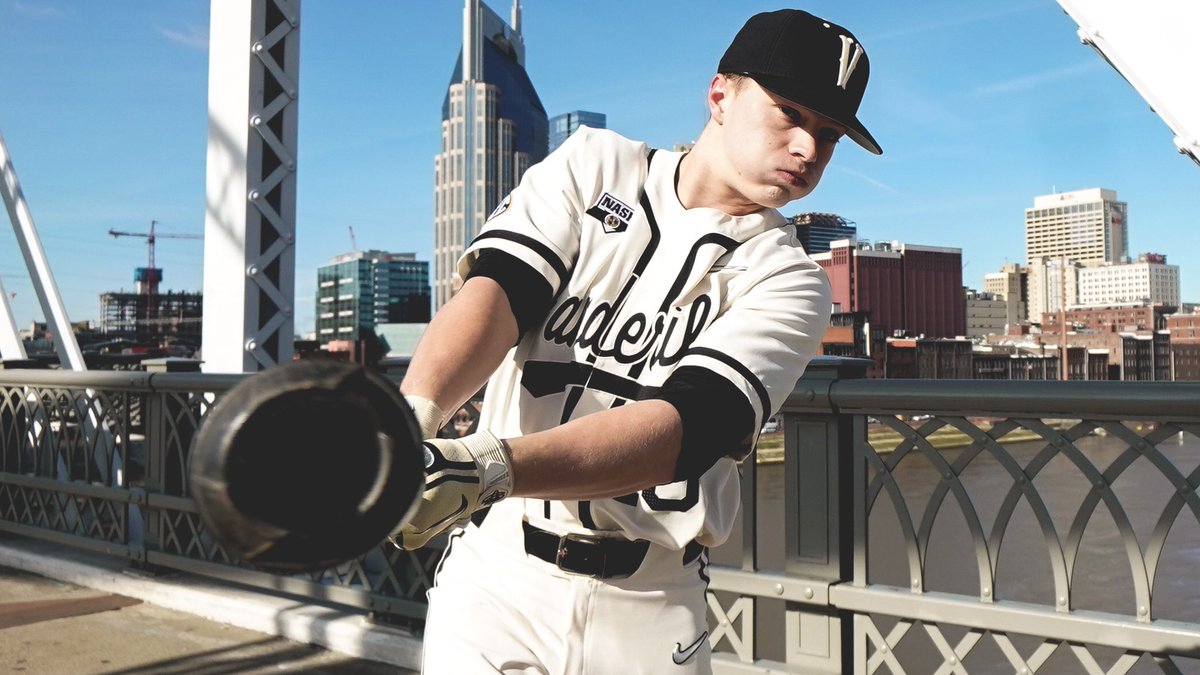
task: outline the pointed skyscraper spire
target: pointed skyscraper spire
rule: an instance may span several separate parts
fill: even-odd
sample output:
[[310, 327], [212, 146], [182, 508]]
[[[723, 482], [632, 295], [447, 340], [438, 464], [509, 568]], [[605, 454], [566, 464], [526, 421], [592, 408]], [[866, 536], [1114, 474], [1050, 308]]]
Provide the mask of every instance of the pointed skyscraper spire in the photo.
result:
[[482, 57], [482, 50], [480, 24], [480, 0], [465, 0], [463, 15], [462, 77], [462, 82], [467, 82], [480, 79], [482, 75], [481, 61]]
[[435, 308], [439, 308], [454, 294], [457, 263], [467, 244], [478, 235], [489, 214], [516, 185], [525, 170], [545, 157], [548, 133], [546, 112], [525, 70], [525, 47], [520, 28], [522, 10], [520, 0], [514, 0], [511, 6], [511, 26], [483, 0], [464, 0], [462, 20], [463, 40], [461, 59], [442, 105], [442, 151], [435, 160]]

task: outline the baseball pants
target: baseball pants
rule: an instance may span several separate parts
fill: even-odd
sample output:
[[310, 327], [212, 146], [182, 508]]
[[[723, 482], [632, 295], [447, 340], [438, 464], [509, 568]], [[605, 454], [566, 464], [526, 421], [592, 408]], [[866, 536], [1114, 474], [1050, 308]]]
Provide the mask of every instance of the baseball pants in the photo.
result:
[[472, 524], [454, 533], [431, 590], [424, 640], [423, 672], [427, 675], [463, 675], [499, 673], [558, 675], [711, 674], [704, 572], [706, 554], [685, 564], [682, 552], [652, 545], [642, 565], [629, 578], [599, 579], [567, 572], [525, 553], [520, 523], [502, 523], [503, 518], [487, 518], [481, 528]]

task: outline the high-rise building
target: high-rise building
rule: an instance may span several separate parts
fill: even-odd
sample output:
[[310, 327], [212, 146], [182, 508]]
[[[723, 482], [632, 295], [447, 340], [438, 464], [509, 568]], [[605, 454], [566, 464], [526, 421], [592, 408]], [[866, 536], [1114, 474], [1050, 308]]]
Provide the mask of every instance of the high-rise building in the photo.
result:
[[1128, 253], [1127, 204], [1117, 200], [1116, 191], [1099, 188], [1034, 197], [1034, 206], [1025, 210], [1025, 219], [1027, 262], [1031, 263], [1046, 258], [1075, 261], [1088, 266], [1106, 263], [1122, 263], [1127, 261]]
[[1079, 292], [1079, 271], [1082, 265], [1078, 262], [1068, 258], [1064, 266], [1062, 258], [1043, 258], [1030, 262], [1027, 268], [1028, 276], [1028, 308], [1029, 322], [1040, 323], [1045, 313], [1056, 312], [1078, 304]]
[[180, 343], [196, 347], [200, 345], [202, 331], [203, 295], [197, 292], [158, 292], [152, 295], [139, 290], [135, 293], [107, 292], [100, 295], [101, 311], [100, 332], [112, 337], [119, 337], [130, 340], [144, 346], [164, 346], [169, 343]]
[[847, 239], [857, 238], [857, 229], [854, 223], [836, 214], [822, 213], [803, 213], [792, 217], [791, 221], [795, 226], [804, 250], [810, 255], [817, 253], [830, 251], [830, 242]]
[[548, 151], [552, 152], [556, 149], [581, 126], [585, 126], [596, 129], [606, 129], [606, 114], [577, 110], [552, 117], [549, 121], [549, 144]]
[[318, 285], [316, 296], [316, 325], [318, 342], [323, 345], [332, 340], [358, 341], [379, 323], [427, 323], [430, 318], [429, 269], [427, 261], [417, 260], [415, 254], [367, 250], [338, 255], [317, 269]]
[[984, 292], [989, 293], [1006, 303], [1007, 324], [1014, 325], [1028, 321], [1028, 271], [1015, 263], [1005, 263], [998, 272], [984, 274]]
[[516, 185], [526, 169], [546, 156], [548, 120], [543, 106], [525, 70], [525, 49], [521, 32], [521, 12], [519, 0], [514, 0], [510, 25], [505, 22], [480, 0], [466, 0], [463, 15], [463, 45], [443, 104], [441, 151], [435, 160], [435, 188], [434, 295], [435, 309], [441, 307], [456, 289], [456, 260], [478, 233], [489, 214]]
[[1146, 253], [1139, 256], [1137, 262], [1079, 269], [1079, 306], [1093, 307], [1135, 303], [1165, 305], [1178, 308], [1181, 302], [1179, 266], [1167, 264], [1165, 254]]

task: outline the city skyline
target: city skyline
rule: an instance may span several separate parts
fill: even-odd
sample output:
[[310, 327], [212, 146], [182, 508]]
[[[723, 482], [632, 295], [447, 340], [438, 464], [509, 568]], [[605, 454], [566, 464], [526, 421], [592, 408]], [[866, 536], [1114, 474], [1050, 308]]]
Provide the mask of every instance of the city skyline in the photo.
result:
[[[1189, 201], [1199, 168], [1174, 152], [1169, 129], [1121, 77], [1077, 39], [1075, 23], [1053, 2], [1004, 3], [997, 0], [963, 9], [958, 3], [934, 2], [911, 8], [882, 3], [805, 2], [805, 8], [853, 28], [871, 54], [873, 74], [861, 115], [885, 148], [881, 159], [844, 143], [816, 194], [784, 209], [784, 214], [834, 212], [858, 224], [859, 237], [962, 248], [964, 285], [982, 289], [984, 276], [1006, 262], [1024, 263], [1024, 213], [1037, 195], [1093, 188], [1113, 189], [1129, 207], [1129, 255], [1161, 251], [1180, 267], [1183, 302], [1200, 302], [1199, 257], [1173, 241], [1196, 217]], [[137, 231], [157, 221], [161, 232], [203, 232], [206, 118], [208, 2], [124, 3], [117, 9], [23, 0], [0, 5], [0, 90], [22, 94], [0, 98], [0, 126], [72, 321], [99, 318], [99, 293], [132, 288], [134, 267], [146, 265], [146, 246], [108, 236], [109, 228]], [[461, 41], [462, 4], [309, 3], [302, 10], [296, 290], [296, 334], [311, 332], [317, 265], [353, 247], [347, 228], [353, 227], [360, 248], [415, 252], [420, 260], [433, 261], [433, 163], [440, 143], [439, 112]], [[611, 129], [661, 148], [692, 141], [704, 124], [703, 91], [724, 45], [749, 14], [776, 7], [765, 2], [571, 3], [525, 0], [523, 26], [528, 72], [550, 116], [579, 109], [605, 111]], [[155, 256], [164, 270], [163, 290], [200, 290], [200, 244], [160, 239]], [[11, 233], [0, 248], [0, 271], [19, 326], [42, 316]], [[511, 3], [488, 3], [503, 16]]]
[[494, 11], [480, 0], [465, 0], [461, 49], [442, 106], [441, 148], [435, 159], [435, 236], [433, 258], [433, 307], [435, 312], [451, 298], [457, 286], [457, 261], [504, 197], [515, 188], [526, 170], [546, 157], [548, 142], [547, 114], [525, 68], [525, 47], [521, 31], [520, 4], [514, 1], [507, 19]]

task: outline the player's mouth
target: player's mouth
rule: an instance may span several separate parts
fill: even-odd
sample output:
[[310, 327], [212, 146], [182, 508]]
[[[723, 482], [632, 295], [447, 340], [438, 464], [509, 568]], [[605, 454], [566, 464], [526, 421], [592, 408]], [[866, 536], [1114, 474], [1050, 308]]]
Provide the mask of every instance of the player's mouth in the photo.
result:
[[794, 187], [804, 188], [808, 187], [808, 182], [801, 172], [779, 169], [777, 173], [785, 182]]

